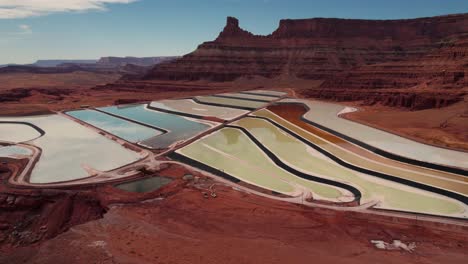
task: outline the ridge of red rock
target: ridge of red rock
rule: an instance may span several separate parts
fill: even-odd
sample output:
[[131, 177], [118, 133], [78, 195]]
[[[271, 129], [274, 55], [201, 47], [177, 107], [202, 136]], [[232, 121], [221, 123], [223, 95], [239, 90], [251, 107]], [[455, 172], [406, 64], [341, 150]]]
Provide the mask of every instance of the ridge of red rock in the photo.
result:
[[[289, 19], [281, 20], [277, 29], [269, 35], [255, 35], [239, 27], [239, 20], [228, 16], [225, 28], [214, 41], [204, 42], [193, 52], [177, 60], [154, 67], [144, 78], [155, 80], [208, 80], [220, 82], [232, 81], [240, 77], [260, 76], [272, 79], [277, 78], [285, 79], [296, 78], [306, 80], [323, 81], [321, 86], [306, 90], [303, 95], [338, 100], [355, 90], [362, 90], [362, 95], [353, 98], [367, 99], [365, 94], [376, 94], [374, 89], [403, 89], [407, 92], [411, 92], [408, 88], [437, 89], [431, 93], [435, 95], [441, 92], [440, 88], [455, 89], [468, 87], [468, 14], [401, 20], [367, 20], [324, 18], [302, 19], [293, 20]], [[464, 95], [463, 91], [448, 95], [446, 102], [460, 101]], [[417, 109], [445, 106], [445, 103], [425, 103]], [[392, 102], [398, 102], [401, 96], [394, 92], [390, 96]], [[388, 99], [377, 99], [382, 103]], [[403, 104], [398, 106], [407, 107]]]

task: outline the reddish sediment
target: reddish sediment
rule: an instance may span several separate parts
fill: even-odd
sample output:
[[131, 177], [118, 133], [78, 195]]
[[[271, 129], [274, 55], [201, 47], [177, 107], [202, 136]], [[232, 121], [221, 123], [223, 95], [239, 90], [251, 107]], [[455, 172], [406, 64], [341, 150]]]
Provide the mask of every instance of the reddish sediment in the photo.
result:
[[[172, 184], [160, 192], [147, 195], [145, 202], [139, 202], [134, 199], [125, 202], [125, 195], [111, 187], [100, 189], [102, 195], [121, 197], [113, 200], [118, 204], [108, 203], [109, 209], [103, 217], [75, 227], [52, 239], [30, 246], [21, 247], [12, 252], [1, 254], [0, 259], [6, 263], [25, 261], [37, 263], [88, 263], [92, 262], [107, 263], [117, 262], [136, 263], [288, 263], [303, 263], [313, 261], [321, 263], [414, 263], [465, 263], [468, 243], [465, 229], [451, 231], [443, 226], [415, 227], [413, 223], [406, 223], [383, 217], [376, 217], [316, 208], [309, 208], [271, 200], [233, 190], [229, 187], [218, 185], [213, 187], [218, 197], [204, 198], [203, 194], [215, 182], [206, 179], [196, 183]], [[400, 238], [405, 243], [416, 242], [416, 253], [390, 252], [375, 249], [369, 241], [374, 239], [389, 241]]]
[[[205, 177], [199, 173], [182, 166], [172, 164], [161, 170], [157, 175], [174, 178], [171, 183], [156, 191], [138, 194], [119, 190], [109, 184], [73, 190], [46, 190], [14, 189], [1, 184], [0, 197], [2, 201], [0, 211], [0, 263], [32, 262], [37, 263], [87, 263], [91, 262], [108, 263], [116, 262], [185, 263], [265, 263], [304, 263], [313, 259], [322, 263], [373, 263], [418, 262], [427, 263], [465, 263], [468, 246], [468, 227], [440, 224], [358, 212], [349, 212], [319, 208], [313, 208], [277, 201], [243, 192]], [[417, 242], [416, 253], [388, 252], [375, 249], [369, 241], [375, 239], [389, 241], [400, 238], [404, 243]], [[188, 174], [194, 175], [192, 180], [181, 179]], [[215, 198], [204, 193], [217, 193]]]
[[358, 105], [359, 111], [345, 114], [341, 117], [373, 127], [391, 132], [420, 142], [437, 146], [444, 147], [461, 151], [468, 151], [468, 100], [440, 109], [428, 109], [420, 111], [410, 111], [377, 105], [373, 106]]

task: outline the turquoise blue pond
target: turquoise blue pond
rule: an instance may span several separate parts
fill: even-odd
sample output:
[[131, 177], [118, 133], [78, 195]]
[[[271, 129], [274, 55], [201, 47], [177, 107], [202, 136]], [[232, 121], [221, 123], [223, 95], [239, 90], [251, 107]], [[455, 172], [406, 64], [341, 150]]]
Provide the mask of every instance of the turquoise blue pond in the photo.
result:
[[20, 156], [27, 155], [32, 155], [32, 151], [29, 149], [24, 147], [16, 146], [0, 146], [0, 157], [14, 157], [20, 155]]
[[67, 114], [91, 125], [92, 125], [109, 133], [117, 136], [130, 142], [136, 143], [162, 134], [162, 132], [158, 130], [138, 124], [103, 113], [93, 110], [80, 110], [76, 111], [71, 111], [67, 112]]
[[168, 148], [173, 143], [190, 138], [210, 128], [210, 125], [190, 120], [186, 118], [177, 115], [151, 110], [146, 108], [146, 105], [133, 105], [123, 107], [115, 106], [99, 108], [103, 112], [109, 113], [152, 126], [167, 130], [168, 132], [160, 136], [143, 140], [140, 144], [156, 149]]

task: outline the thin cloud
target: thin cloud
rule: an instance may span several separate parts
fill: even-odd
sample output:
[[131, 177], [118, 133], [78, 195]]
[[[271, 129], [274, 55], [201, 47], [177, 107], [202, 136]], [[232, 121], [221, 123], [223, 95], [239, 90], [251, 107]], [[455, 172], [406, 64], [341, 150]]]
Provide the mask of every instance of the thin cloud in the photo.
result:
[[45, 15], [53, 13], [64, 12], [82, 12], [94, 10], [106, 10], [106, 6], [109, 4], [129, 4], [138, 0], [0, 0], [0, 19], [14, 19]]
[[17, 33], [20, 34], [32, 34], [32, 29], [30, 25], [22, 24], [17, 27], [21, 30]]
[[0, 32], [1, 37], [3, 38], [0, 38], [0, 44], [8, 44], [8, 43], [16, 41], [26, 39], [24, 38], [29, 38], [33, 33], [32, 27], [30, 25], [24, 24], [20, 24], [19, 26], [18, 24], [16, 30], [7, 32]]

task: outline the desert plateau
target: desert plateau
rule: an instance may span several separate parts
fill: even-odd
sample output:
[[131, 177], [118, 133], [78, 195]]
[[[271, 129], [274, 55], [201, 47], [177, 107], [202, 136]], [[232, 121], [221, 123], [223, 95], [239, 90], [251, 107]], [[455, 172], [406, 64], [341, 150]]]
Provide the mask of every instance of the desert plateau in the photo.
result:
[[[18, 63], [0, 58], [0, 105], [0, 263], [412, 263], [466, 263], [468, 258], [468, 12], [468, 4], [453, 14], [370, 19], [352, 15], [345, 18], [304, 17], [301, 12], [311, 12], [311, 6], [302, 0], [295, 3], [302, 11], [277, 1], [213, 3], [160, 4], [141, 1], [77, 1], [65, 7], [70, 1], [36, 4], [0, 3], [0, 21], [19, 23], [20, 34], [7, 33], [12, 42], [17, 38], [38, 38], [37, 28], [61, 28], [55, 21], [70, 16], [68, 23], [82, 22], [75, 32], [63, 31], [64, 36], [79, 36], [83, 47], [69, 53], [70, 59], [38, 59], [33, 63]], [[284, 18], [271, 33], [258, 34], [242, 28], [242, 19], [226, 15], [227, 11], [267, 5]], [[175, 51], [179, 44], [163, 42], [165, 37], [172, 39], [179, 34], [187, 39], [188, 53], [164, 52], [165, 56], [127, 56], [138, 52], [109, 57], [117, 48], [159, 46]], [[181, 12], [167, 24], [139, 25], [150, 16], [147, 12], [173, 5]], [[249, 28], [264, 32], [267, 11], [248, 22]], [[216, 36], [193, 47], [189, 39], [200, 40], [207, 28], [219, 28], [209, 36]], [[88, 37], [102, 57], [95, 59], [86, 53]], [[207, 13], [185, 25], [188, 9]], [[117, 33], [125, 32], [131, 41], [104, 40]], [[329, 5], [324, 1], [311, 1], [317, 4], [316, 14]], [[440, 0], [430, 0], [426, 6], [438, 11]], [[394, 4], [377, 1], [376, 10], [382, 10]], [[153, 36], [163, 27], [173, 30], [168, 35]], [[420, 10], [422, 1], [415, 1], [408, 10]], [[52, 45], [51, 52], [59, 54], [64, 49]], [[207, 21], [214, 26], [194, 29]], [[0, 47], [17, 48], [0, 40]], [[79, 35], [82, 30], [97, 35]], [[226, 24], [218, 23], [222, 13]], [[121, 24], [118, 18], [132, 18]]]

